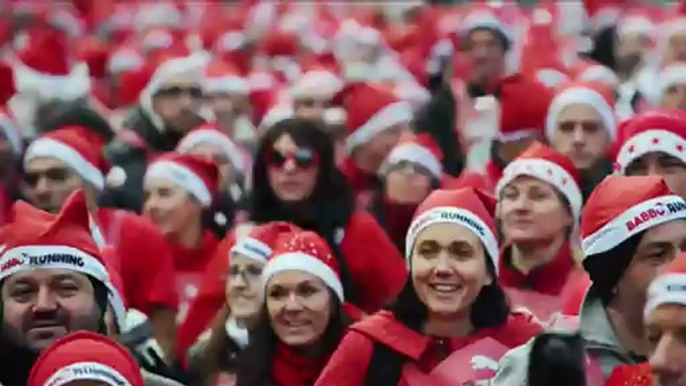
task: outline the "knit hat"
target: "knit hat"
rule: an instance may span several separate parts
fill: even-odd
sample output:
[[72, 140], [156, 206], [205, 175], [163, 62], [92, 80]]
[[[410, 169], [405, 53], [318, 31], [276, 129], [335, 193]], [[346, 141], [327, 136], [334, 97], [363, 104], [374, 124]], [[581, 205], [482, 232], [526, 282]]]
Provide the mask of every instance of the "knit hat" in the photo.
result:
[[593, 82], [574, 82], [567, 87], [559, 91], [550, 104], [547, 114], [546, 125], [546, 138], [551, 139], [557, 127], [557, 120], [562, 110], [571, 105], [578, 104], [585, 104], [595, 109], [600, 116], [605, 128], [612, 140], [616, 137], [616, 128], [617, 122], [614, 111], [614, 98], [612, 94], [612, 90], [607, 86], [601, 83]]
[[498, 198], [505, 187], [519, 176], [530, 176], [545, 182], [549, 184], [562, 193], [569, 203], [571, 211], [575, 219], [579, 219], [583, 203], [578, 171], [568, 158], [540, 142], [534, 142], [530, 147], [506, 166], [496, 188]]
[[209, 206], [218, 188], [219, 180], [219, 172], [216, 164], [203, 158], [188, 154], [182, 154], [171, 152], [161, 156], [150, 164], [147, 169], [144, 179], [145, 184], [154, 179], [164, 179], [170, 181], [179, 187], [185, 190], [198, 200], [204, 206]]
[[63, 162], [78, 175], [97, 189], [102, 190], [104, 186], [104, 172], [106, 168], [104, 157], [97, 151], [102, 149], [103, 143], [101, 139], [97, 139], [92, 131], [80, 126], [67, 126], [44, 134], [30, 144], [24, 156], [24, 166], [34, 159], [43, 157], [56, 158]]
[[545, 121], [546, 111], [552, 98], [552, 93], [544, 84], [527, 79], [521, 76], [512, 76], [502, 81], [499, 86], [500, 116], [500, 132], [498, 138], [501, 142], [513, 141], [542, 134]]
[[345, 106], [347, 114], [348, 126], [350, 131], [346, 141], [348, 150], [352, 151], [359, 146], [367, 142], [377, 134], [389, 129], [398, 124], [409, 122], [412, 118], [412, 109], [409, 103], [400, 100], [390, 91], [380, 86], [367, 83], [362, 83], [350, 87], [349, 91], [345, 89]]
[[267, 262], [279, 237], [292, 232], [300, 230], [292, 224], [285, 222], [271, 222], [265, 224], [259, 225], [251, 229], [248, 234], [243, 237], [237, 236], [236, 242], [230, 251], [230, 255], [239, 254], [248, 258], [261, 262]]
[[662, 305], [669, 304], [674, 304], [686, 306], [686, 254], [682, 253], [666, 267], [664, 271], [655, 278], [649, 287], [647, 295], [647, 300], [644, 312], [646, 318], [655, 310]]
[[109, 275], [99, 248], [91, 236], [89, 215], [83, 190], [77, 190], [67, 200], [58, 215], [54, 215], [37, 209], [22, 201], [15, 202], [12, 209], [13, 221], [0, 231], [0, 242], [3, 246], [0, 258], [0, 281], [14, 274], [44, 268], [72, 270], [87, 275], [109, 287]]
[[400, 141], [392, 150], [386, 158], [379, 171], [379, 175], [386, 175], [391, 167], [401, 162], [409, 162], [417, 164], [428, 170], [434, 179], [440, 179], [443, 171], [442, 160], [442, 152], [431, 136], [427, 134], [422, 134]]
[[344, 291], [340, 276], [340, 269], [337, 261], [326, 241], [317, 234], [311, 231], [296, 231], [284, 235], [280, 237], [262, 273], [263, 289], [265, 289], [271, 277], [280, 272], [287, 271], [302, 271], [313, 275], [319, 278], [334, 292], [341, 302], [344, 302]]
[[496, 237], [496, 229], [493, 215], [497, 203], [495, 199], [482, 191], [469, 187], [456, 190], [445, 190], [441, 189], [433, 191], [417, 208], [407, 233], [405, 256], [409, 260], [412, 255], [415, 242], [420, 233], [429, 226], [440, 223], [448, 223], [460, 225], [474, 233], [481, 241], [494, 266], [498, 266], [499, 249]]
[[34, 365], [29, 376], [28, 386], [60, 386], [79, 381], [93, 381], [111, 386], [145, 386], [138, 364], [128, 351], [117, 342], [103, 335], [83, 331], [79, 331], [61, 338], [41, 353]]
[[241, 75], [239, 70], [234, 66], [223, 61], [216, 60], [209, 63], [204, 70], [204, 76], [202, 84], [203, 91], [207, 93], [224, 93], [234, 95], [247, 95], [249, 91], [248, 81]]
[[656, 93], [661, 99], [664, 95], [671, 86], [686, 84], [686, 63], [682, 62], [678, 62], [667, 66], [659, 73], [658, 80], [657, 91]]
[[619, 127], [618, 150], [615, 166], [622, 174], [632, 162], [648, 153], [655, 152], [665, 153], [686, 163], [686, 113], [674, 110], [663, 110], [639, 114], [623, 122]]
[[582, 211], [581, 223], [582, 248], [586, 261], [595, 255], [610, 251], [632, 236], [669, 221], [686, 218], [686, 203], [683, 198], [674, 195], [662, 177], [656, 176], [609, 176], [599, 184], [588, 199]]
[[185, 135], [177, 145], [176, 151], [180, 153], [188, 153], [197, 146], [202, 145], [209, 145], [218, 148], [231, 163], [235, 170], [242, 171], [245, 166], [241, 151], [226, 133], [222, 131], [214, 124], [207, 123], [192, 130]]

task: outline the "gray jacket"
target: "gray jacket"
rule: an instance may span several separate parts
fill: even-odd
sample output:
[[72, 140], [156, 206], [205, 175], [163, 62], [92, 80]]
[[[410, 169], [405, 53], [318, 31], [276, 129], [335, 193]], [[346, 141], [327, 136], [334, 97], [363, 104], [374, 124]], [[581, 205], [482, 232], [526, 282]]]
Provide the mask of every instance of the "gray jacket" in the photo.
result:
[[[601, 300], [587, 294], [582, 306], [580, 314], [580, 331], [588, 354], [592, 356], [598, 360], [602, 369], [604, 379], [607, 379], [614, 369], [618, 366], [626, 364], [637, 364], [635, 358], [621, 345], [616, 336]], [[528, 386], [529, 356], [534, 338], [526, 344], [511, 350], [501, 359], [499, 370], [494, 381], [494, 386]]]

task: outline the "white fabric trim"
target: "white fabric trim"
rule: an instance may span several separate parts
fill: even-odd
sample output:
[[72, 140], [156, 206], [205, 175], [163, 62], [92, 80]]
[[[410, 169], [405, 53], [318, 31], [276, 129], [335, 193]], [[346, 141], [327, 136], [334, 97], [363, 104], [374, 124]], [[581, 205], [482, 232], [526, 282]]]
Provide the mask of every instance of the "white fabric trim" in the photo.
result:
[[617, 156], [616, 161], [620, 167], [620, 171], [623, 175], [628, 166], [637, 159], [648, 153], [655, 152], [659, 152], [667, 154], [676, 158], [686, 163], [686, 139], [674, 133], [665, 130], [657, 129], [646, 131], [632, 137], [623, 144]]
[[405, 257], [410, 260], [415, 241], [420, 232], [429, 226], [440, 223], [448, 223], [460, 225], [468, 229], [478, 236], [484, 245], [485, 249], [497, 270], [498, 265], [499, 253], [498, 243], [494, 234], [485, 222], [471, 211], [461, 208], [445, 206], [431, 209], [421, 214], [413, 220], [408, 230], [406, 238], [406, 244]]
[[357, 128], [347, 137], [346, 142], [349, 152], [368, 141], [376, 135], [388, 129], [397, 124], [409, 122], [412, 118], [412, 109], [410, 104], [405, 101], [399, 101], [388, 105], [379, 110], [369, 119], [363, 124]]
[[302, 252], [290, 252], [275, 256], [268, 262], [262, 273], [263, 292], [266, 293], [266, 287], [271, 277], [280, 272], [287, 271], [302, 271], [314, 275], [323, 281], [327, 286], [333, 290], [342, 303], [344, 300], [344, 293], [342, 284], [338, 275], [334, 270], [321, 260], [315, 257]]
[[510, 44], [513, 40], [510, 33], [499, 19], [489, 12], [483, 11], [473, 11], [466, 16], [461, 22], [460, 35], [463, 36], [470, 33], [474, 30], [480, 28], [498, 31], [500, 33], [507, 39]]
[[535, 75], [537, 80], [544, 85], [549, 88], [556, 88], [569, 80], [569, 76], [562, 72], [552, 68], [544, 68], [536, 71]]
[[24, 163], [25, 167], [32, 159], [43, 157], [55, 158], [62, 161], [78, 175], [99, 190], [102, 190], [104, 186], [104, 176], [100, 170], [94, 165], [88, 161], [77, 151], [68, 145], [58, 141], [47, 138], [39, 138], [30, 144], [24, 157]]
[[510, 142], [533, 137], [540, 133], [540, 130], [534, 129], [524, 129], [518, 130], [513, 132], [507, 133], [498, 132], [498, 139], [502, 142]]
[[547, 139], [551, 139], [557, 127], [558, 116], [563, 109], [574, 104], [584, 104], [592, 107], [598, 112], [605, 127], [611, 138], [614, 140], [616, 136], [616, 118], [614, 114], [614, 110], [600, 94], [593, 90], [582, 87], [573, 87], [562, 92], [554, 98], [549, 107], [546, 120], [546, 133]]
[[681, 197], [674, 195], [669, 195], [651, 199], [638, 204], [626, 210], [594, 233], [584, 238], [582, 242], [582, 249], [584, 253], [584, 258], [610, 250], [634, 235], [648, 229], [673, 220], [686, 218], [686, 201]]
[[258, 128], [259, 132], [263, 133], [270, 129], [275, 124], [287, 119], [291, 118], [295, 116], [295, 112], [293, 108], [289, 105], [277, 105], [269, 110], [264, 116], [261, 121]]
[[188, 153], [196, 146], [205, 144], [218, 147], [229, 159], [234, 169], [241, 171], [243, 170], [244, 166], [242, 155], [239, 149], [229, 137], [215, 130], [205, 129], [198, 129], [200, 130], [195, 130], [184, 136], [177, 146], [176, 150], [181, 153]]
[[582, 71], [578, 78], [582, 81], [593, 81], [602, 83], [610, 86], [616, 88], [621, 82], [615, 73], [610, 69], [605, 66], [601, 65], [593, 65], [588, 68]]
[[334, 96], [337, 92], [343, 88], [344, 84], [343, 80], [331, 72], [320, 70], [306, 72], [293, 86], [289, 91], [290, 96], [295, 99], [313, 97], [311, 96], [330, 98]]
[[241, 239], [231, 248], [230, 253], [232, 255], [236, 253], [257, 261], [266, 263], [273, 250], [269, 246], [257, 239], [248, 236]]
[[93, 381], [102, 382], [110, 386], [131, 386], [130, 381], [115, 369], [105, 364], [97, 362], [76, 362], [62, 368], [53, 373], [43, 386], [62, 386], [77, 381]]
[[153, 163], [148, 167], [143, 181], [147, 184], [149, 180], [158, 179], [164, 179], [168, 180], [187, 191], [197, 199], [203, 206], [208, 206], [212, 200], [212, 195], [209, 188], [205, 184], [203, 180], [191, 170], [177, 163], [169, 161], [158, 161]]
[[247, 80], [239, 76], [230, 75], [219, 77], [207, 77], [203, 80], [202, 85], [203, 91], [207, 93], [224, 93], [243, 96], [248, 94], [249, 88]]
[[215, 43], [214, 48], [215, 51], [224, 52], [228, 52], [237, 50], [245, 44], [246, 38], [242, 33], [233, 31], [235, 32], [228, 32], [221, 35], [219, 37]]
[[665, 304], [674, 304], [686, 306], [686, 273], [671, 273], [658, 276], [649, 287], [647, 295], [648, 300], [644, 310], [644, 317], [646, 318], [657, 308]]
[[676, 85], [682, 84], [686, 84], [686, 64], [682, 62], [683, 63], [676, 63], [668, 66], [660, 72], [659, 77], [658, 76], [659, 81], [657, 94], [661, 99], [669, 87]]
[[45, 99], [72, 100], [84, 96], [90, 92], [91, 82], [88, 67], [86, 63], [79, 63], [74, 66], [69, 74], [65, 75], [54, 75], [42, 73], [35, 70], [18, 61], [13, 65], [14, 77], [14, 84], [17, 93], [35, 93]]
[[496, 188], [497, 197], [499, 197], [503, 189], [515, 179], [520, 176], [529, 176], [548, 183], [561, 192], [569, 202], [573, 216], [576, 222], [580, 217], [581, 211], [583, 204], [582, 194], [580, 188], [571, 174], [559, 165], [553, 162], [543, 159], [516, 159], [503, 170], [503, 175], [498, 182]]
[[61, 245], [33, 245], [16, 247], [5, 251], [0, 257], [0, 280], [17, 273], [31, 271], [37, 269], [64, 269], [79, 272], [91, 276], [95, 279], [103, 283], [109, 283], [109, 275], [103, 263], [95, 257], [75, 248]]
[[426, 168], [434, 178], [440, 179], [442, 172], [442, 165], [435, 155], [428, 149], [416, 143], [407, 143], [395, 147], [389, 154], [379, 170], [379, 175], [385, 175], [392, 166], [403, 161], [407, 161], [418, 164]]
[[249, 334], [248, 329], [243, 326], [239, 326], [234, 318], [229, 317], [225, 324], [225, 331], [230, 338], [241, 348], [245, 348], [249, 342]]

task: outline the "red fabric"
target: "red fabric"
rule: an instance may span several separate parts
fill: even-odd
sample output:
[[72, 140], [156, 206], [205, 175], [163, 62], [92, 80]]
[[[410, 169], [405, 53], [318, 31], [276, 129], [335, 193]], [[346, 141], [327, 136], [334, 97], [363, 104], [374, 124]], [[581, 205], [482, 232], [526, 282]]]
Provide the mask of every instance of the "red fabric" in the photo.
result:
[[637, 365], [625, 365], [616, 367], [606, 382], [604, 386], [653, 386], [655, 382], [649, 366], [647, 363], [642, 363]]
[[272, 361], [271, 372], [271, 379], [275, 386], [310, 386], [314, 384], [328, 360], [328, 356], [315, 360], [305, 358], [295, 353], [292, 349], [287, 346], [282, 344], [278, 344]]
[[0, 185], [0, 226], [3, 226], [10, 222], [11, 218], [11, 209], [13, 202], [12, 198], [6, 186], [4, 185]]
[[205, 230], [202, 236], [201, 243], [195, 247], [187, 248], [174, 243], [169, 243], [172, 253], [175, 271], [195, 272], [203, 273], [216, 250], [219, 243], [213, 233], [209, 230]]
[[[469, 337], [444, 339], [444, 345], [436, 345], [436, 339], [418, 333], [399, 323], [389, 311], [382, 311], [351, 326], [350, 332], [346, 335], [322, 372], [316, 386], [355, 386], [363, 384], [374, 348], [374, 343], [381, 343], [408, 357], [425, 370], [430, 370], [442, 361], [443, 356], [461, 349], [481, 339], [489, 337], [510, 348], [516, 347], [526, 342], [532, 337], [542, 331], [541, 326], [533, 322], [530, 317], [520, 314], [513, 314], [504, 325], [496, 328], [481, 330]], [[400, 385], [406, 385], [401, 379]], [[447, 351], [443, 354], [439, 353], [443, 350]]]
[[549, 295], [559, 295], [568, 282], [571, 277], [572, 272], [580, 269], [574, 260], [571, 248], [567, 243], [559, 251], [554, 259], [543, 266], [536, 268], [527, 274], [520, 273], [512, 264], [511, 247], [505, 248], [499, 261], [499, 270], [498, 281], [504, 287], [509, 287], [536, 292]]
[[174, 286], [174, 269], [171, 251], [166, 240], [153, 224], [147, 219], [123, 210], [100, 208], [97, 213], [97, 220], [107, 243], [114, 246], [118, 265], [114, 267], [121, 274], [125, 290], [124, 296], [131, 307], [135, 308], [148, 315], [157, 305], [176, 310], [178, 302]]
[[352, 186], [354, 192], [357, 196], [372, 189], [374, 184], [377, 180], [377, 175], [364, 171], [357, 166], [352, 158], [348, 156], [340, 167], [341, 171], [345, 175]]
[[491, 194], [494, 194], [497, 183], [502, 176], [502, 171], [493, 161], [489, 161], [486, 165], [484, 173], [472, 172], [468, 172], [464, 173], [455, 180], [446, 185], [446, 189], [458, 189], [466, 187], [471, 187], [483, 190]]
[[564, 315], [577, 316], [579, 315], [582, 303], [589, 288], [591, 283], [589, 275], [585, 275], [583, 280], [579, 280], [571, 285], [564, 295], [562, 308], [562, 312]]
[[400, 246], [405, 244], [405, 237], [412, 221], [413, 215], [418, 205], [419, 204], [404, 204], [392, 202], [389, 198], [385, 197], [382, 202], [382, 213], [385, 231], [396, 245]]

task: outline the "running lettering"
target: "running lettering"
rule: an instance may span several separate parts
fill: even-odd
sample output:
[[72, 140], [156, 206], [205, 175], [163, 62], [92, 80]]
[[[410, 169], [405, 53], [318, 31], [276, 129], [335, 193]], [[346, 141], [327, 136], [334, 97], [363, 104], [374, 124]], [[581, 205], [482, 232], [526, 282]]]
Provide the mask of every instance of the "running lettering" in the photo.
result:
[[441, 212], [441, 218], [445, 220], [458, 221], [464, 223], [468, 225], [477, 231], [481, 236], [485, 236], [485, 231], [482, 226], [472, 219], [468, 217], [458, 213], [448, 212]]

